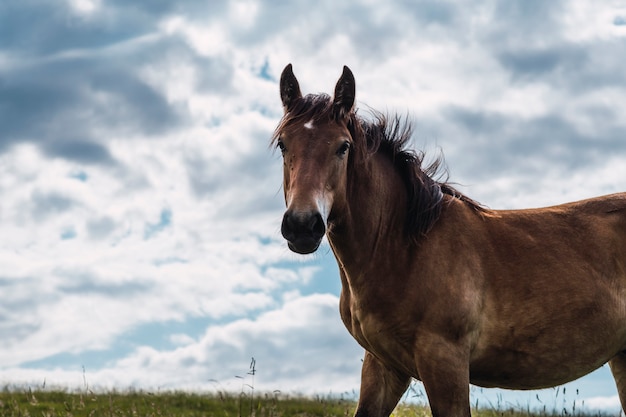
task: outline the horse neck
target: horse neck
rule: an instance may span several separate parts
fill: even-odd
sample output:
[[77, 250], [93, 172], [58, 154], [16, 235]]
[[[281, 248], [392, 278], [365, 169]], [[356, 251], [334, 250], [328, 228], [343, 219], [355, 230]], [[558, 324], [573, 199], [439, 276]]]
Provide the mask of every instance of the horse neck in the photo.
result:
[[355, 167], [349, 175], [347, 199], [339, 224], [331, 229], [328, 239], [341, 266], [357, 273], [372, 265], [374, 259], [378, 260], [382, 256], [397, 258], [407, 251], [407, 241], [405, 237], [405, 224], [407, 213], [407, 193], [402, 178], [387, 157], [375, 154], [362, 166]]

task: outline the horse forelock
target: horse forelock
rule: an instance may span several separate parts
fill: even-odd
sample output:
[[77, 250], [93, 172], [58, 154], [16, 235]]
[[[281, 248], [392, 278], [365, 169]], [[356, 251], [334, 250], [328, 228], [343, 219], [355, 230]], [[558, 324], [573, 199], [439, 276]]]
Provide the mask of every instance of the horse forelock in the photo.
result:
[[332, 113], [332, 101], [330, 95], [323, 94], [310, 94], [295, 100], [290, 109], [285, 113], [274, 132], [272, 138], [272, 143], [275, 143], [286, 128], [297, 123], [308, 124], [315, 124], [324, 118], [331, 117]]

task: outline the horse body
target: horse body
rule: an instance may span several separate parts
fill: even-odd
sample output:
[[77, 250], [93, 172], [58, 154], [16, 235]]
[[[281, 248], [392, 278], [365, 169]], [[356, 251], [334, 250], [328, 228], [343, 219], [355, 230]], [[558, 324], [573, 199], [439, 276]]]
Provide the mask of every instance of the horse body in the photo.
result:
[[484, 220], [485, 233], [473, 235], [473, 242], [480, 247], [482, 268], [474, 273], [483, 277], [484, 295], [479, 336], [471, 356], [470, 371], [472, 381], [478, 385], [522, 389], [543, 388], [568, 382], [594, 370], [626, 348], [626, 193], [581, 202], [537, 210], [506, 211]]
[[[343, 286], [340, 311], [347, 328], [360, 344], [382, 361], [419, 379], [414, 356], [430, 333], [445, 330], [443, 337], [452, 341], [465, 337], [469, 353], [470, 382], [479, 386], [518, 389], [537, 389], [565, 383], [591, 372], [626, 348], [626, 193], [612, 196], [543, 209], [503, 211], [479, 213], [454, 197], [448, 197], [438, 221], [421, 243], [411, 245], [376, 233], [378, 247], [364, 235], [371, 227], [353, 222], [354, 231], [342, 239], [329, 230], [329, 241], [340, 264]], [[385, 262], [371, 262], [377, 251], [394, 255]], [[369, 205], [359, 202], [356, 207], [362, 217], [371, 218], [362, 210], [372, 208], [371, 197]], [[391, 235], [401, 235], [402, 230], [388, 230]], [[381, 241], [389, 243], [393, 247], [380, 247]], [[394, 188], [384, 185], [387, 194]], [[368, 196], [381, 194], [371, 190]], [[393, 212], [393, 206], [382, 211]]]
[[[541, 209], [489, 211], [451, 188], [428, 177], [411, 154], [395, 149], [393, 141], [376, 142], [366, 136], [377, 130], [353, 114], [354, 78], [347, 68], [337, 84], [334, 98], [313, 112], [318, 96], [304, 100], [289, 65], [281, 77], [281, 95], [286, 115], [275, 136], [284, 157], [284, 188], [288, 208], [281, 229], [292, 250], [303, 254], [316, 250], [324, 231], [338, 262], [342, 284], [340, 315], [350, 334], [366, 349], [357, 416], [389, 416], [413, 377], [423, 381], [434, 416], [469, 415], [469, 383], [487, 387], [530, 389], [559, 385], [587, 374], [608, 361], [616, 379], [622, 403], [626, 398], [626, 327], [626, 193]], [[407, 219], [424, 219], [407, 233]]]

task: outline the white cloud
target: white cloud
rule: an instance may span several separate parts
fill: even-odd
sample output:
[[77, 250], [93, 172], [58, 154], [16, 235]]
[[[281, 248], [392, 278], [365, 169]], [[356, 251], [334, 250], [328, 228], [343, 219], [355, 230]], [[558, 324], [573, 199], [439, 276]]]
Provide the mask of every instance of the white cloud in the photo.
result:
[[619, 396], [615, 395], [613, 396], [595, 397], [589, 398], [584, 401], [584, 407], [588, 409], [595, 410], [614, 410], [614, 412], [620, 412], [621, 408]]
[[591, 42], [597, 40], [613, 40], [626, 37], [626, 28], [622, 25], [616, 24], [616, 18], [626, 15], [626, 4], [623, 2], [610, 2], [601, 4], [591, 1], [581, 1], [571, 5], [565, 11], [564, 21], [565, 25], [564, 35], [573, 41], [578, 42]]
[[96, 12], [100, 8], [101, 4], [101, 0], [69, 0], [68, 3], [74, 10], [80, 14], [86, 15], [90, 15]]
[[[3, 295], [0, 316], [2, 378], [18, 381], [53, 381], [76, 386], [84, 383], [80, 365], [85, 365], [90, 383], [106, 387], [136, 385], [215, 389], [211, 379], [237, 390], [252, 355], [258, 360], [258, 386], [267, 389], [338, 392], [358, 386], [361, 352], [340, 323], [336, 295], [308, 294], [324, 270], [315, 256], [302, 261], [286, 249], [279, 232], [283, 207], [280, 157], [267, 148], [269, 139], [281, 113], [277, 81], [283, 67], [291, 61], [304, 93], [331, 92], [344, 64], [349, 64], [356, 76], [358, 101], [380, 110], [407, 112], [416, 120], [416, 145], [435, 152], [440, 146], [450, 167], [451, 180], [464, 184], [466, 193], [494, 208], [539, 206], [623, 190], [625, 173], [623, 41], [623, 26], [614, 22], [625, 13], [621, 4], [514, 2], [504, 4], [419, 1], [415, 3], [361, 1], [339, 5], [326, 1], [314, 7], [258, 1], [126, 5], [84, 0], [63, 3], [45, 2], [21, 2], [3, 28], [6, 47], [0, 54], [3, 76], [0, 85], [0, 285]], [[23, 30], [37, 26], [37, 36]], [[66, 16], [76, 16], [68, 26]]]
[[[174, 349], [161, 351], [147, 346], [139, 346], [130, 355], [111, 364], [106, 370], [87, 370], [87, 377], [92, 387], [127, 386], [170, 389], [182, 387], [197, 389], [211, 389], [211, 381], [217, 381], [224, 387], [237, 390], [235, 377], [245, 375], [247, 365], [253, 356], [256, 361], [257, 374], [254, 388], [263, 391], [299, 392], [312, 395], [317, 390], [313, 387], [324, 387], [324, 393], [332, 392], [338, 394], [357, 386], [362, 355], [362, 350], [347, 334], [337, 314], [338, 300], [334, 295], [317, 295], [292, 297], [277, 309], [264, 313], [253, 319], [241, 319], [222, 325], [209, 326], [203, 335], [196, 339], [186, 334], [174, 334], [170, 336], [177, 345]], [[3, 373], [3, 380], [18, 383], [32, 383], [46, 379], [51, 384], [67, 384], [78, 389], [82, 370], [77, 365], [73, 372], [56, 369], [36, 372], [8, 367]]]

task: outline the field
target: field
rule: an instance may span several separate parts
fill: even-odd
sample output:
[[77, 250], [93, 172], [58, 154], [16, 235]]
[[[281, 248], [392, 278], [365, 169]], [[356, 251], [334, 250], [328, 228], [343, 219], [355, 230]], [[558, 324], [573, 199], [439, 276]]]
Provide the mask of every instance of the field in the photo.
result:
[[[23, 417], [30, 416], [53, 417], [60, 416], [69, 417], [73, 416], [140, 417], [146, 416], [191, 417], [209, 416], [224, 417], [305, 417], [312, 416], [327, 417], [336, 416], [341, 417], [353, 415], [355, 405], [354, 401], [334, 398], [315, 398], [291, 397], [277, 393], [248, 395], [219, 393], [205, 394], [178, 392], [166, 392], [156, 393], [133, 391], [100, 393], [86, 392], [69, 392], [61, 390], [40, 390], [36, 391], [5, 388], [0, 394], [0, 417]], [[545, 410], [534, 413], [524, 410], [492, 408], [472, 410], [474, 417], [515, 417], [530, 416], [535, 417], [575, 416], [591, 417], [599, 414], [582, 414], [575, 410]], [[401, 403], [392, 414], [396, 417], [412, 417], [431, 416], [427, 407]]]

